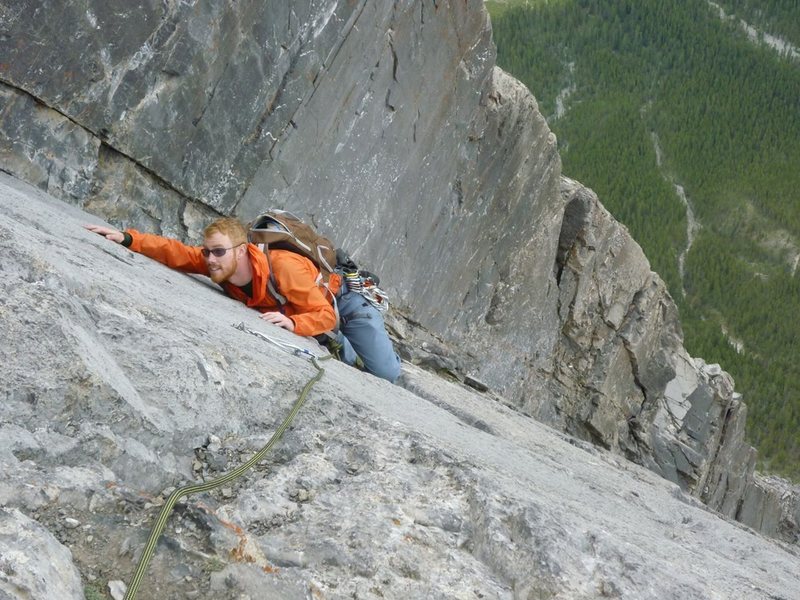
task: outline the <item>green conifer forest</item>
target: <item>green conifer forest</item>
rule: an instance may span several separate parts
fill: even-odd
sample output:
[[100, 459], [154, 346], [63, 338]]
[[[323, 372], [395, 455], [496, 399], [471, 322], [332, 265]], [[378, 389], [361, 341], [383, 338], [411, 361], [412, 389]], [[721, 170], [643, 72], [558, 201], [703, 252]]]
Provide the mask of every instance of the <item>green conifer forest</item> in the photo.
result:
[[[500, 66], [530, 87], [558, 140], [565, 174], [591, 187], [644, 248], [654, 270], [662, 276], [680, 309], [687, 348], [691, 354], [722, 365], [734, 378], [748, 406], [748, 438], [759, 449], [760, 469], [800, 480], [800, 231], [800, 58], [791, 52], [800, 46], [800, 3], [793, 0], [518, 0], [488, 3]], [[767, 42], [777, 39], [787, 44], [781, 48]]]

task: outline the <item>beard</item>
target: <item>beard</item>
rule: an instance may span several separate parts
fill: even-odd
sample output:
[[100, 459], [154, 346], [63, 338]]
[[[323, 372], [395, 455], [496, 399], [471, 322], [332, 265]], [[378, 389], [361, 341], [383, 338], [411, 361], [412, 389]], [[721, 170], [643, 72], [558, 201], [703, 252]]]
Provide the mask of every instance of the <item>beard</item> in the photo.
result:
[[209, 277], [214, 283], [219, 284], [223, 283], [236, 273], [236, 262], [232, 261], [230, 265], [219, 264], [213, 266], [215, 267], [208, 266], [209, 273]]

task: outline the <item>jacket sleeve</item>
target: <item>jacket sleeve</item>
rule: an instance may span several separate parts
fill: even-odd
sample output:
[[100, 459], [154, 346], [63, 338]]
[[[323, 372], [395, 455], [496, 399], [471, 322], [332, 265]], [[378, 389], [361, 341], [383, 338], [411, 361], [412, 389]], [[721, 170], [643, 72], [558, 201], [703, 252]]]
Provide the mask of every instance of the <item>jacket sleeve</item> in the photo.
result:
[[129, 229], [125, 232], [130, 235], [132, 240], [129, 248], [150, 258], [162, 263], [171, 268], [184, 272], [202, 274], [208, 273], [206, 264], [202, 257], [200, 247], [187, 246], [177, 240], [152, 234], [142, 233], [136, 230]]
[[272, 263], [279, 291], [287, 298], [285, 313], [295, 324], [295, 334], [303, 336], [313, 336], [333, 329], [336, 323], [335, 313], [323, 287], [317, 284], [318, 271], [308, 259], [294, 253], [286, 251], [274, 253]]

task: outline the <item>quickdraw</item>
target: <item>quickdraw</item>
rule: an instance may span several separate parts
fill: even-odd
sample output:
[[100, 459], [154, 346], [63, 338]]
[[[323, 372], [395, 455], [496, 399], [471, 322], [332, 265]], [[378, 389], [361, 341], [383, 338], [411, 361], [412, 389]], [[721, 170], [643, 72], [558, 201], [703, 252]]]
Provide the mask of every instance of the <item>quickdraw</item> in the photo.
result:
[[388, 311], [389, 303], [388, 295], [379, 287], [373, 275], [365, 271], [356, 271], [343, 271], [342, 276], [347, 286], [348, 291], [356, 292], [369, 301], [371, 305], [381, 312]]

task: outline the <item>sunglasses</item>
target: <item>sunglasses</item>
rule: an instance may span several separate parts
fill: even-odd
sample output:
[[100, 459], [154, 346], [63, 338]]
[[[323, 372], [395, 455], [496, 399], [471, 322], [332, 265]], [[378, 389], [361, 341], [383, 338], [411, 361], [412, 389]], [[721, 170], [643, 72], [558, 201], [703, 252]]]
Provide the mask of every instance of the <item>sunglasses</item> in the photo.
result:
[[201, 248], [201, 253], [203, 257], [208, 258], [212, 254], [216, 257], [221, 257], [225, 255], [228, 250], [235, 248], [243, 244], [239, 244], [232, 247], [226, 248], [216, 248], [210, 249], [205, 247]]

